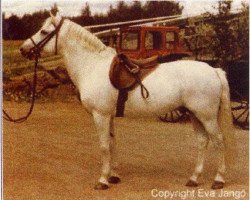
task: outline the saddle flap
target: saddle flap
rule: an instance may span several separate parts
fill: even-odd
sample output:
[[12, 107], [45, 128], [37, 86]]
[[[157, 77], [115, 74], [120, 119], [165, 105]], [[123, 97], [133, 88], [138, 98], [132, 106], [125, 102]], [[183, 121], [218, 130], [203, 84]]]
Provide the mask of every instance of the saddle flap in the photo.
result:
[[121, 90], [119, 89], [124, 89], [133, 87], [136, 83], [136, 80], [132, 73], [130, 73], [123, 62], [120, 62], [120, 59], [116, 56], [113, 60], [110, 70], [109, 75], [111, 82], [116, 89]]

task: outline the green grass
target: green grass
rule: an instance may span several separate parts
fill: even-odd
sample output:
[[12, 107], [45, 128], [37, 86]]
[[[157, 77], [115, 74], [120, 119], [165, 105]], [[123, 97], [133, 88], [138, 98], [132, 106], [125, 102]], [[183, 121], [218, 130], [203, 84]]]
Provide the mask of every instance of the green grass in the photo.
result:
[[[31, 73], [33, 70], [34, 65], [34, 61], [31, 61], [23, 57], [20, 52], [19, 49], [23, 41], [5, 41], [4, 39], [3, 44], [3, 74], [4, 78], [10, 78], [10, 77], [22, 75], [27, 73]], [[39, 60], [39, 70], [42, 70], [59, 66], [63, 65], [62, 61], [61, 56], [51, 55], [46, 55], [44, 54]]]

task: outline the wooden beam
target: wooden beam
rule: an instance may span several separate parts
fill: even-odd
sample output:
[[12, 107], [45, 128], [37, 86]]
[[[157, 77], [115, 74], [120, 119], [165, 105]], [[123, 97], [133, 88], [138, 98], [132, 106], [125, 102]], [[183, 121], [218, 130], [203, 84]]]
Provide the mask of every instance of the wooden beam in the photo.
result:
[[182, 15], [171, 15], [173, 16], [168, 16], [152, 18], [136, 20], [122, 22], [110, 23], [106, 24], [92, 25], [88, 26], [84, 26], [84, 28], [89, 29], [99, 28], [108, 27], [114, 27], [126, 25], [131, 26], [129, 25], [135, 24], [147, 22], [168, 19], [177, 18], [181, 16]]

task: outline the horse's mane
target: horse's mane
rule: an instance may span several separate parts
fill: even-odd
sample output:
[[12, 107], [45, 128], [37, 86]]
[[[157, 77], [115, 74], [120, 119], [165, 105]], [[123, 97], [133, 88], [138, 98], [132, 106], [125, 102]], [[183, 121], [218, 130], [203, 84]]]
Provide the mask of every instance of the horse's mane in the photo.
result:
[[66, 32], [69, 34], [68, 37], [72, 37], [76, 38], [78, 43], [80, 43], [86, 48], [91, 51], [95, 52], [99, 52], [106, 49], [106, 45], [99, 39], [93, 34], [87, 30], [83, 27], [77, 24], [72, 22], [69, 20], [67, 20], [68, 24], [68, 30], [70, 31]]

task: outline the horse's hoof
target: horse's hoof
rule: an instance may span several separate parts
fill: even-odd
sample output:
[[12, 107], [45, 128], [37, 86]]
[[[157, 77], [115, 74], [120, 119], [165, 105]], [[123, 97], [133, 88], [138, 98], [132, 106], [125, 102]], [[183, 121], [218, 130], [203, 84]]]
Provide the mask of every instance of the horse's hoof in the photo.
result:
[[108, 180], [108, 182], [112, 184], [116, 184], [121, 182], [121, 179], [119, 177], [115, 176], [110, 176]]
[[99, 182], [95, 185], [94, 189], [97, 190], [105, 190], [109, 188], [110, 187], [106, 184]]
[[224, 186], [224, 182], [218, 181], [214, 181], [211, 188], [214, 189], [222, 189]]
[[198, 185], [198, 183], [192, 180], [189, 180], [186, 184], [186, 186], [191, 187], [197, 187]]

